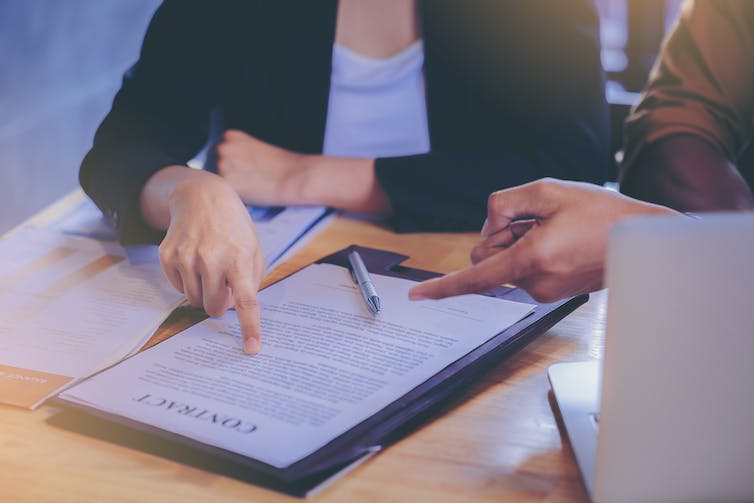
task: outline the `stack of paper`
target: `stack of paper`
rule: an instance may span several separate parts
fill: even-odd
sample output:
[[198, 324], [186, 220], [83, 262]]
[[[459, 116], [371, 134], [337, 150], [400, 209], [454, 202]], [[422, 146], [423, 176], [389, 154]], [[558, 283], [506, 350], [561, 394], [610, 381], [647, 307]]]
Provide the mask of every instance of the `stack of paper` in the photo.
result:
[[[32, 408], [71, 384], [119, 361], [142, 347], [160, 324], [185, 298], [170, 285], [161, 269], [155, 245], [121, 247], [117, 242], [117, 235], [93, 203], [87, 199], [47, 229], [25, 228], [0, 242], [0, 402]], [[268, 269], [328, 212], [325, 207], [296, 207], [292, 208], [250, 208]]]
[[160, 269], [155, 247], [136, 247], [127, 251], [116, 244], [61, 234], [55, 230], [35, 229], [22, 229], [0, 243], [0, 402], [33, 408], [60, 389], [118, 361], [142, 346], [168, 314], [181, 303], [183, 297], [169, 283]]

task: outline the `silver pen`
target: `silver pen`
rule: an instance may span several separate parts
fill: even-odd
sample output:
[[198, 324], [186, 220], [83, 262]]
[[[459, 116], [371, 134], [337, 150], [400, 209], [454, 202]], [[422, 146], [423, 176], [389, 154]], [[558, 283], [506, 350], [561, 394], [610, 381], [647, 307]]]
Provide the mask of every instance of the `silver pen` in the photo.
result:
[[380, 298], [372, 281], [365, 265], [360, 255], [357, 251], [353, 251], [348, 254], [348, 258], [350, 265], [350, 270], [353, 281], [357, 284], [366, 303], [370, 311], [375, 315], [381, 313], [381, 305]]

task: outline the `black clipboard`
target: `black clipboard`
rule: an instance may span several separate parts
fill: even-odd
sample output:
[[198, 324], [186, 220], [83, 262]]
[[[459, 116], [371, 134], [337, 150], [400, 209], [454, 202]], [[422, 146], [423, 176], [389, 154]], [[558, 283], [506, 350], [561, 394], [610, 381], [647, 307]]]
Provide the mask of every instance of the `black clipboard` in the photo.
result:
[[[435, 413], [446, 400], [467, 388], [481, 375], [505, 358], [512, 355], [537, 335], [545, 331], [588, 299], [588, 294], [548, 304], [539, 304], [522, 290], [503, 286], [482, 294], [502, 299], [537, 304], [532, 313], [457, 360], [400, 398], [306, 457], [287, 467], [281, 469], [241, 455], [122, 417], [115, 417], [96, 409], [59, 399], [55, 402], [64, 406], [64, 410], [48, 420], [50, 424], [148, 452], [213, 472], [229, 476], [296, 496], [309, 496], [419, 426]], [[386, 251], [352, 245], [316, 262], [348, 267], [347, 255], [353, 250], [359, 251], [370, 273], [422, 281], [441, 274], [400, 265], [408, 256]]]

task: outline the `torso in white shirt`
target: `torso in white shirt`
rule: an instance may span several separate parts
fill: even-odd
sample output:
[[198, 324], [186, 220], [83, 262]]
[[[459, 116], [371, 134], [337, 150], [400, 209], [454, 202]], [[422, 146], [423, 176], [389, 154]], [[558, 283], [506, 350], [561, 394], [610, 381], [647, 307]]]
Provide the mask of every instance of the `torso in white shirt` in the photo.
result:
[[333, 48], [331, 83], [323, 152], [326, 155], [348, 157], [395, 157], [429, 152], [430, 146], [426, 107], [423, 68], [424, 55], [422, 41], [417, 41], [402, 52], [385, 59], [375, 59], [364, 56], [336, 43]]

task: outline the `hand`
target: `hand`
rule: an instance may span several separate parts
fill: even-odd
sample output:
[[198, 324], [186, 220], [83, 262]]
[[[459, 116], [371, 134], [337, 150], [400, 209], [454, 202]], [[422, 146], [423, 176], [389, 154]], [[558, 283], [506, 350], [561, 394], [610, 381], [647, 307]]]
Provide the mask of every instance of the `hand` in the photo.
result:
[[437, 299], [461, 294], [482, 292], [506, 283], [512, 283], [524, 289], [538, 302], [552, 302], [558, 299], [599, 289], [603, 286], [604, 266], [609, 229], [617, 222], [632, 215], [662, 214], [679, 215], [674, 211], [664, 207], [639, 201], [591, 184], [545, 179], [518, 187], [493, 193], [488, 201], [488, 217], [482, 230], [483, 241], [472, 250], [473, 266], [446, 276], [424, 282], [412, 288], [408, 296], [414, 300], [429, 298]]
[[218, 174], [230, 183], [246, 204], [265, 205], [323, 205], [354, 212], [372, 214], [388, 214], [391, 210], [389, 199], [378, 183], [376, 178], [373, 159], [339, 157], [292, 152], [263, 142], [241, 131], [229, 130], [224, 133], [222, 142], [216, 146]]
[[175, 288], [184, 293], [192, 306], [201, 307], [211, 316], [222, 316], [228, 308], [236, 308], [244, 340], [244, 350], [248, 353], [257, 353], [260, 348], [260, 315], [256, 294], [265, 269], [262, 254], [251, 218], [237, 194], [225, 181], [211, 173], [173, 166], [165, 168], [151, 177], [142, 192], [142, 211], [146, 219], [155, 226], [163, 228], [168, 219], [167, 233], [159, 249], [159, 256], [165, 274]]
[[295, 204], [294, 184], [301, 169], [302, 159], [306, 156], [265, 143], [239, 130], [227, 130], [216, 148], [218, 174], [230, 184], [247, 204], [266, 206], [285, 205]]

